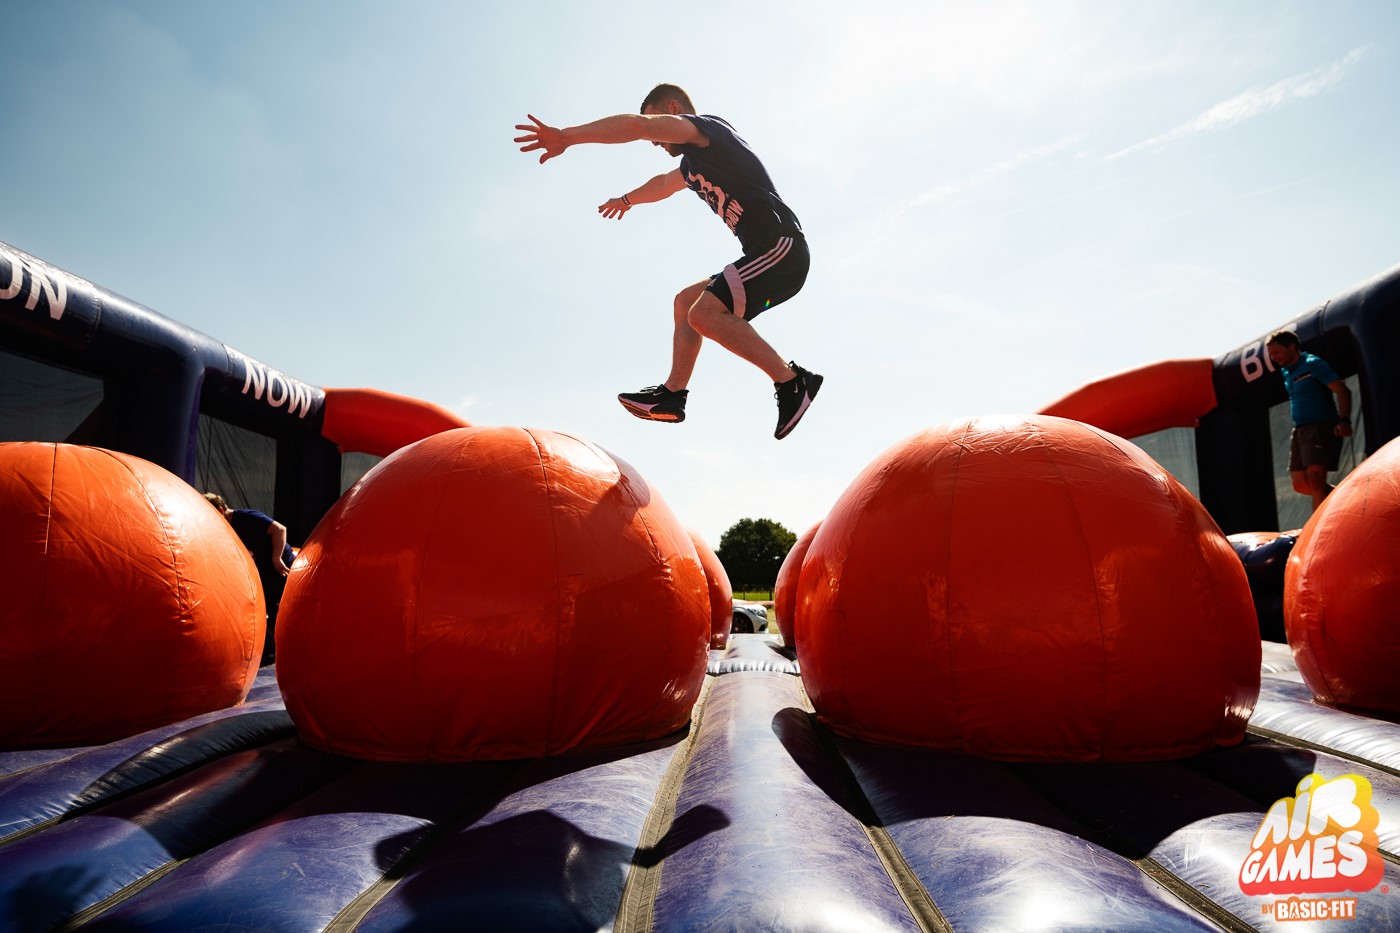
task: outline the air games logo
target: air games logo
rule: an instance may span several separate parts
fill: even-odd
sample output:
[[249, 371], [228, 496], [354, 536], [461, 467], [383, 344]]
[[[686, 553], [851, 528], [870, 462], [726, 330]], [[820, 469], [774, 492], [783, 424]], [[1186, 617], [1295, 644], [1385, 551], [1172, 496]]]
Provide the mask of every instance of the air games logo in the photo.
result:
[[1278, 920], [1340, 918], [1355, 917], [1355, 898], [1301, 899], [1296, 896], [1370, 891], [1381, 879], [1385, 865], [1378, 851], [1379, 813], [1372, 804], [1372, 787], [1367, 779], [1350, 773], [1329, 781], [1319, 774], [1309, 774], [1298, 783], [1296, 796], [1275, 801], [1252, 839], [1251, 850], [1240, 868], [1239, 883], [1244, 894], [1283, 896], [1287, 898], [1265, 909]]

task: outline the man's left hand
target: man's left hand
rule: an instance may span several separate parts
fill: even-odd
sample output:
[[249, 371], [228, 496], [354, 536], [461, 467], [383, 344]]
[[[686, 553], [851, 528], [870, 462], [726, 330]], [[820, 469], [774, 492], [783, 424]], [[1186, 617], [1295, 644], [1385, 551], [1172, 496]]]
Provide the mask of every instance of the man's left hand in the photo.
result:
[[630, 209], [631, 205], [624, 202], [622, 197], [610, 199], [598, 207], [598, 211], [605, 219], [621, 219], [624, 214]]
[[1340, 421], [1336, 426], [1334, 432], [1338, 437], [1348, 437], [1352, 435], [1353, 431], [1350, 421]]

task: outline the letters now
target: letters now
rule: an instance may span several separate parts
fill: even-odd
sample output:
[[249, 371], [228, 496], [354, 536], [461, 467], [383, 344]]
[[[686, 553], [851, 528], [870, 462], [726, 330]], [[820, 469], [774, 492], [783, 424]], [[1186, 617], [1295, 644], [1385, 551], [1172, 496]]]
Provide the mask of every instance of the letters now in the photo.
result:
[[285, 376], [278, 371], [270, 369], [228, 347], [229, 354], [243, 363], [245, 378], [241, 391], [245, 395], [252, 394], [253, 398], [261, 400], [266, 390], [268, 404], [275, 409], [287, 405], [288, 413], [304, 418], [311, 410], [312, 390], [303, 383]]
[[17, 297], [23, 289], [24, 272], [28, 272], [30, 281], [25, 308], [31, 311], [36, 309], [41, 296], [45, 298], [50, 318], [56, 321], [61, 319], [66, 308], [67, 294], [66, 281], [61, 273], [50, 276], [45, 269], [26, 262], [23, 258], [0, 247], [0, 283], [6, 283], [4, 265], [8, 265], [8, 285], [0, 284], [0, 301], [6, 301]]

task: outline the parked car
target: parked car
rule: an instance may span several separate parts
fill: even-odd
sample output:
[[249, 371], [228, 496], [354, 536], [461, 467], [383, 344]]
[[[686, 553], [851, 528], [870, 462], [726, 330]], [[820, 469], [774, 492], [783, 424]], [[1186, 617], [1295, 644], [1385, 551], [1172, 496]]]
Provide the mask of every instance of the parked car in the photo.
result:
[[734, 602], [732, 616], [732, 633], [756, 633], [768, 631], [768, 613], [766, 607], [756, 604]]

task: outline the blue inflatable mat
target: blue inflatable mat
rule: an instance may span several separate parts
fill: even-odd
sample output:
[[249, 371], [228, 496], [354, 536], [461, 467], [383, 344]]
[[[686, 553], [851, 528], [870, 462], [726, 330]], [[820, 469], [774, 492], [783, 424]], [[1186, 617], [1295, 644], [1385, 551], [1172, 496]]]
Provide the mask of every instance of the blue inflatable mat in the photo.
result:
[[1355, 918], [1311, 923], [1307, 929], [1400, 930], [1400, 875], [1400, 726], [1369, 715], [1316, 705], [1285, 652], [1266, 652], [1263, 691], [1245, 743], [1179, 761], [1127, 765], [1002, 763], [950, 752], [880, 746], [839, 737], [817, 724], [792, 657], [770, 635], [740, 635], [715, 654], [689, 729], [648, 745], [546, 759], [455, 764], [364, 763], [301, 746], [265, 668], [244, 705], [94, 748], [8, 753], [0, 761], [0, 929], [381, 931], [402, 929], [988, 931], [1019, 929], [1177, 930], [1276, 929], [1268, 897], [1246, 895], [1237, 878], [1265, 812], [1309, 774], [1356, 774], [1370, 782], [1384, 867], [1376, 889], [1355, 896]]

